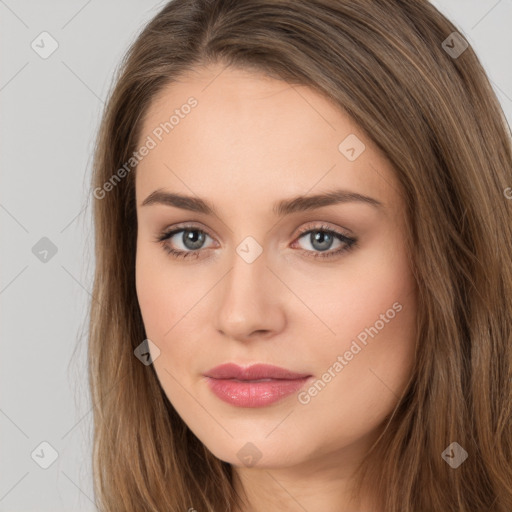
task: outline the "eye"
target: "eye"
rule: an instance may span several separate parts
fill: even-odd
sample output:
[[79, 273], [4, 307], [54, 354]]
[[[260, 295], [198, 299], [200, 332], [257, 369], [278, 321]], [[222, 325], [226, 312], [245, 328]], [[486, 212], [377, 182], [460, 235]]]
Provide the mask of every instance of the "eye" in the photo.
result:
[[[298, 240], [304, 238], [312, 248], [303, 251], [306, 256], [316, 258], [329, 258], [338, 256], [345, 252], [355, 247], [357, 239], [346, 235], [325, 225], [321, 225], [308, 229], [307, 227], [301, 230]], [[337, 240], [339, 244], [337, 249], [327, 252]]]
[[[191, 257], [195, 259], [199, 256], [199, 251], [204, 243], [206, 238], [211, 238], [206, 232], [194, 226], [189, 225], [174, 229], [170, 231], [164, 232], [155, 240], [161, 243], [164, 249], [172, 256], [178, 259], [189, 258]], [[174, 249], [173, 246], [180, 243], [183, 248]], [[181, 234], [180, 236], [175, 236]]]
[[[318, 225], [311, 228], [305, 228], [300, 231], [300, 235], [297, 240], [305, 238], [313, 249], [302, 249], [302, 251], [307, 257], [320, 258], [331, 258], [351, 249], [356, 245], [357, 239], [346, 235], [325, 225]], [[162, 233], [157, 237], [155, 241], [161, 244], [166, 252], [176, 259], [193, 258], [195, 259], [199, 257], [206, 238], [211, 238], [206, 231], [192, 225], [184, 225]], [[335, 250], [329, 250], [336, 241], [341, 245]], [[178, 244], [178, 249], [174, 248]]]

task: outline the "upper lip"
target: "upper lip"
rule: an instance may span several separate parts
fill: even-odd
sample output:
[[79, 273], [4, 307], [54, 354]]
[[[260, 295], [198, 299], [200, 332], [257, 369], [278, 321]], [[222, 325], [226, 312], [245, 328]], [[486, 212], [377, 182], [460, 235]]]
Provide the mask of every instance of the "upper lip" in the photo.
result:
[[207, 377], [218, 379], [256, 380], [261, 379], [271, 379], [294, 380], [311, 376], [308, 374], [294, 372], [277, 366], [262, 364], [254, 364], [247, 367], [242, 367], [234, 363], [227, 363], [215, 367], [203, 374]]

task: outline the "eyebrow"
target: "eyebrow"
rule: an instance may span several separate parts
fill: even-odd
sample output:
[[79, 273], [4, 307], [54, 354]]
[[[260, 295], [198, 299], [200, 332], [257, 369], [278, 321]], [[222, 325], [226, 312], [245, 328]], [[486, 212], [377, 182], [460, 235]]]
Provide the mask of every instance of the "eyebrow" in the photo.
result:
[[[278, 201], [273, 206], [273, 213], [277, 216], [281, 217], [292, 214], [297, 212], [308, 211], [331, 205], [354, 202], [360, 202], [379, 209], [383, 207], [383, 203], [374, 198], [350, 191], [342, 189], [337, 189], [325, 193], [307, 196], [299, 196], [292, 198]], [[141, 206], [156, 204], [162, 204], [208, 215], [217, 215], [215, 207], [207, 201], [196, 197], [188, 196], [167, 192], [160, 189], [151, 193], [141, 204]]]

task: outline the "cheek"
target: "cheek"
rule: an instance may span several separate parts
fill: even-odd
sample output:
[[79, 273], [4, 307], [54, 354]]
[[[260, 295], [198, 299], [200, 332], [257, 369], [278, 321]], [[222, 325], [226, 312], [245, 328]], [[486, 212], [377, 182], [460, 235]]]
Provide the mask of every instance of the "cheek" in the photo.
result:
[[[341, 286], [332, 286], [316, 306], [322, 306], [323, 318], [337, 336], [328, 333], [309, 355], [317, 363], [316, 367], [321, 378], [330, 368], [335, 377], [330, 379], [328, 374], [325, 379], [331, 382], [323, 388], [320, 384], [322, 399], [318, 400], [317, 404], [323, 401], [338, 404], [337, 409], [340, 414], [358, 411], [375, 414], [383, 413], [392, 406], [409, 378], [415, 355], [416, 323], [416, 287], [405, 252], [397, 250], [398, 243], [381, 244], [381, 250], [369, 252], [357, 260], [350, 272], [344, 272], [340, 279]], [[339, 396], [344, 396], [345, 407], [339, 407]]]
[[[153, 359], [153, 366], [161, 385], [170, 401], [175, 405], [184, 409], [182, 392], [178, 382], [185, 383], [186, 377], [181, 370], [190, 367], [193, 354], [189, 353], [191, 348], [185, 343], [186, 337], [179, 333], [183, 326], [183, 318], [186, 313], [184, 306], [188, 301], [180, 289], [182, 285], [178, 276], [168, 276], [168, 266], [162, 266], [154, 252], [142, 249], [137, 253], [136, 264], [136, 284], [137, 296], [147, 338], [159, 348], [159, 356]], [[175, 361], [179, 361], [180, 365], [175, 365]]]
[[161, 357], [157, 358], [154, 363], [156, 371], [160, 373], [163, 365], [170, 370], [176, 366], [170, 362], [181, 361], [180, 369], [186, 367], [185, 363], [194, 357], [195, 346], [191, 341], [189, 333], [197, 327], [201, 322], [194, 307], [206, 292], [208, 288], [187, 275], [187, 270], [173, 265], [167, 259], [152, 248], [141, 246], [138, 250], [136, 260], [136, 287], [138, 301], [147, 337], [160, 348]]
[[166, 310], [168, 306], [167, 301], [172, 301], [171, 294], [164, 295], [161, 280], [159, 280], [159, 270], [157, 266], [151, 264], [148, 252], [143, 250], [138, 250], [136, 260], [136, 288], [138, 301], [142, 316], [147, 336], [151, 339], [156, 337], [160, 337], [161, 325], [165, 317], [162, 313]]
[[[326, 322], [337, 335], [337, 339], [340, 341], [339, 348], [349, 345], [351, 340], [361, 334], [360, 339], [364, 342], [366, 330], [375, 325], [380, 333], [394, 337], [393, 330], [402, 330], [405, 323], [409, 327], [415, 308], [415, 285], [409, 262], [405, 253], [400, 247], [400, 240], [394, 240], [386, 235], [370, 250], [362, 251], [354, 256], [346, 266], [341, 265], [339, 273], [331, 279], [328, 287], [324, 287], [324, 293], [318, 296], [317, 308], [322, 311]], [[370, 339], [367, 332], [366, 337]]]
[[[136, 283], [137, 297], [147, 337], [157, 345], [162, 353], [167, 352], [170, 340], [174, 332], [174, 326], [185, 313], [184, 304], [188, 302], [184, 295], [187, 290], [178, 276], [167, 276], [170, 266], [161, 264], [164, 259], [155, 250], [139, 245], [136, 258]], [[159, 360], [155, 360], [155, 368], [158, 364]]]
[[[415, 305], [410, 296], [407, 300], [396, 300], [396, 293], [366, 301], [366, 307], [358, 310], [350, 309], [348, 314], [339, 315], [335, 327], [338, 334], [335, 341], [317, 346], [316, 350], [309, 352], [310, 360], [315, 361], [315, 379], [299, 398], [301, 415], [304, 429], [313, 437], [322, 425], [323, 436], [322, 441], [315, 441], [315, 449], [332, 450], [348, 445], [365, 436], [377, 431], [384, 420], [394, 409], [410, 378], [415, 356]], [[383, 313], [385, 320], [380, 319]]]

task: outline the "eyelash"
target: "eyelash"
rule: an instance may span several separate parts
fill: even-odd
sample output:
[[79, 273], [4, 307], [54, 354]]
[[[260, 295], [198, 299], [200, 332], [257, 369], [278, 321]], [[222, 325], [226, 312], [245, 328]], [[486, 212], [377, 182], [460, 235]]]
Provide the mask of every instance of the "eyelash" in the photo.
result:
[[[301, 238], [305, 235], [314, 232], [323, 232], [332, 235], [346, 245], [334, 251], [326, 252], [320, 252], [302, 249], [301, 252], [306, 253], [307, 257], [326, 259], [332, 258], [340, 255], [345, 252], [352, 250], [357, 244], [357, 238], [349, 237], [324, 225], [305, 228], [299, 232], [297, 239]], [[176, 234], [185, 231], [196, 231], [211, 237], [207, 232], [193, 225], [184, 225], [169, 231], [163, 231], [154, 241], [163, 245], [163, 249], [175, 259], [195, 258], [199, 257], [199, 253], [202, 249], [185, 251], [177, 250], [169, 247], [166, 241]], [[316, 254], [311, 254], [313, 252]]]

